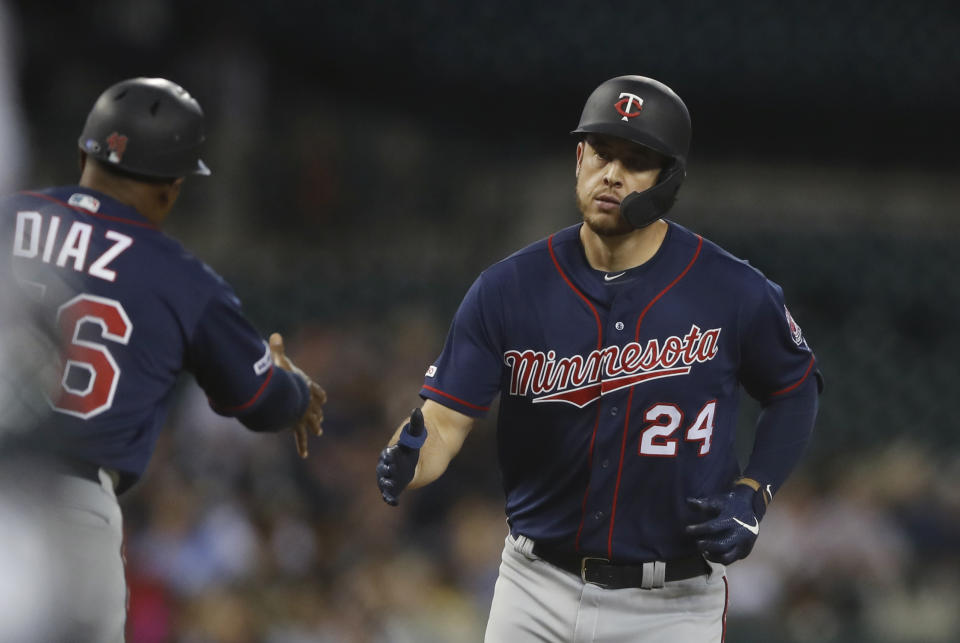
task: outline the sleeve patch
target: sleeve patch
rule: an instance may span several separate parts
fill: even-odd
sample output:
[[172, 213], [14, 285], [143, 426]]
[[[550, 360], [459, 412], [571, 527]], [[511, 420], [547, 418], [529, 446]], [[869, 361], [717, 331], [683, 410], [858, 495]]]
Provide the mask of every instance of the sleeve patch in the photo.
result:
[[431, 377], [431, 378], [435, 376], [437, 372], [437, 368], [435, 365], [431, 365], [427, 370], [425, 374], [425, 377]]
[[798, 346], [802, 345], [804, 340], [803, 339], [802, 331], [798, 324], [796, 323], [786, 306], [784, 306], [784, 310], [790, 333], [793, 340]]
[[253, 365], [253, 369], [256, 375], [260, 376], [267, 372], [271, 366], [272, 362], [269, 345], [264, 341], [265, 350], [266, 348], [264, 355]]

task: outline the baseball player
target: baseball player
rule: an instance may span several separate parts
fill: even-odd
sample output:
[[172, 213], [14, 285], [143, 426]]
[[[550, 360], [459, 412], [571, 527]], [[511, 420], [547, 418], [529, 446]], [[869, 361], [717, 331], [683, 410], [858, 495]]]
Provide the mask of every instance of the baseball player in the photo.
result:
[[280, 335], [273, 333], [268, 344], [242, 313], [240, 302], [224, 280], [160, 230], [188, 175], [210, 175], [200, 156], [204, 117], [200, 106], [181, 86], [159, 78], [135, 78], [112, 85], [95, 101], [79, 140], [81, 177], [78, 185], [20, 192], [0, 201], [0, 219], [17, 282], [48, 312], [59, 334], [61, 361], [56, 391], [49, 393], [52, 416], [31, 434], [30, 451], [44, 456], [61, 488], [50, 502], [56, 505], [75, 554], [65, 578], [70, 590], [65, 641], [123, 641], [126, 592], [121, 554], [121, 513], [115, 497], [131, 487], [145, 471], [180, 372], [192, 372], [216, 412], [235, 418], [254, 431], [292, 430], [299, 455], [306, 458], [308, 434], [320, 435], [325, 392], [287, 358]]
[[[380, 455], [376, 473], [383, 500], [394, 506], [404, 488], [424, 486], [439, 477], [460, 449], [476, 418], [483, 416], [499, 393], [498, 448], [509, 529], [486, 631], [487, 642], [564, 641], [703, 642], [724, 640], [727, 597], [725, 566], [750, 553], [766, 508], [800, 457], [814, 425], [821, 380], [813, 354], [785, 305], [781, 289], [756, 269], [688, 229], [662, 218], [671, 207], [685, 175], [691, 128], [687, 107], [668, 86], [644, 76], [624, 76], [605, 81], [588, 97], [576, 130], [576, 197], [583, 221], [521, 250], [484, 271], [469, 289], [452, 323], [441, 355], [428, 369], [420, 395], [424, 400]], [[749, 465], [741, 472], [734, 451], [740, 386], [763, 404]]]

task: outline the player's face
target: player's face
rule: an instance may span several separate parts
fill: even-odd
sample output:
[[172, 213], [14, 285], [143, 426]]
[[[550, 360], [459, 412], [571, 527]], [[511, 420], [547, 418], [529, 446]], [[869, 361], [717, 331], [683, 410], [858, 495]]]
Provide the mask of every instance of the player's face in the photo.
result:
[[585, 222], [596, 234], [603, 236], [623, 235], [635, 230], [620, 214], [620, 201], [630, 193], [643, 191], [656, 184], [665, 158], [655, 151], [643, 146], [616, 137], [596, 135], [590, 135], [577, 146], [577, 169], [576, 198]]

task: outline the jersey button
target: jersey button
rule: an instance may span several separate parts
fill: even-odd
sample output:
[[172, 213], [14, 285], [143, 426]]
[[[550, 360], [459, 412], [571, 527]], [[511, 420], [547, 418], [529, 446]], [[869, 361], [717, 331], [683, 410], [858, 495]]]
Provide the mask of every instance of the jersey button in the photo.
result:
[[604, 468], [604, 469], [609, 467], [609, 461], [608, 459], [604, 459], [601, 464], [601, 467]]
[[615, 323], [615, 326], [616, 330], [621, 331], [624, 329], [624, 325], [623, 322], [619, 321]]
[[594, 519], [596, 520], [600, 520], [602, 519], [604, 515], [602, 511], [597, 511], [594, 515]]
[[611, 417], [612, 416], [616, 416], [618, 412], [618, 408], [616, 407], [612, 407], [610, 410]]

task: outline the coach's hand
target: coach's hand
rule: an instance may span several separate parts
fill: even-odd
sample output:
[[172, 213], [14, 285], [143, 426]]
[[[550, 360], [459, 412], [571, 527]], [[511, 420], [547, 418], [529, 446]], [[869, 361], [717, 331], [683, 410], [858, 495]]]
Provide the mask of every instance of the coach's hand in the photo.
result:
[[427, 437], [423, 416], [420, 408], [415, 408], [411, 414], [410, 418], [401, 431], [398, 442], [383, 449], [380, 454], [377, 469], [377, 481], [383, 500], [388, 504], [395, 507], [398, 503], [398, 497], [414, 477], [421, 448]]
[[322, 435], [322, 424], [323, 416], [322, 405], [326, 402], [327, 398], [325, 391], [299, 368], [286, 356], [282, 336], [278, 333], [272, 333], [269, 338], [269, 346], [273, 363], [277, 366], [300, 376], [307, 384], [310, 394], [310, 399], [306, 410], [298, 422], [292, 428], [298, 453], [302, 459], [308, 457], [308, 438], [310, 434], [317, 436]]
[[752, 549], [759, 533], [759, 522], [765, 510], [765, 503], [761, 497], [757, 503], [758, 492], [746, 485], [738, 484], [731, 491], [703, 498], [688, 498], [687, 502], [690, 507], [702, 513], [709, 519], [686, 527], [686, 533], [697, 538], [697, 547], [709, 560], [727, 565], [748, 555]]

